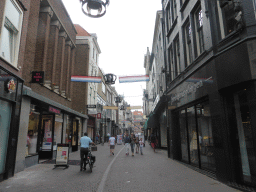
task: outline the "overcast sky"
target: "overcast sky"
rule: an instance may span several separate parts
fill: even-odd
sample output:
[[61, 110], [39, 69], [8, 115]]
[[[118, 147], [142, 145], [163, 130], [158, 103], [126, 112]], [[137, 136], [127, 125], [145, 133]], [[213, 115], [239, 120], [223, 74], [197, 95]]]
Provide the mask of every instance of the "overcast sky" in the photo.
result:
[[[108, 6], [106, 15], [100, 18], [90, 18], [83, 14], [81, 10], [81, 5], [79, 0], [62, 0], [74, 24], [78, 24], [84, 28], [88, 33], [96, 33], [98, 38], [98, 43], [102, 52], [99, 57], [99, 66], [105, 73], [112, 73], [118, 76], [145, 75], [144, 62], [144, 56], [146, 53], [148, 46], [151, 53], [156, 14], [157, 10], [161, 10], [161, 0], [110, 0], [110, 5]], [[143, 90], [146, 86], [146, 82], [130, 83], [121, 83], [120, 85], [117, 79], [115, 86], [118, 93], [125, 96], [125, 100], [132, 106], [142, 106], [142, 100]]]

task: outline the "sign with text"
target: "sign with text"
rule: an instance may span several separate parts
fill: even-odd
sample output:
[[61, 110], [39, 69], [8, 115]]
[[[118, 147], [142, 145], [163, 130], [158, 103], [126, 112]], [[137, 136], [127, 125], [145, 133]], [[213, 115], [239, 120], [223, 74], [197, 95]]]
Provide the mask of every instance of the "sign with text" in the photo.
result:
[[87, 105], [87, 108], [96, 108], [96, 105]]
[[57, 147], [57, 154], [56, 161], [56, 165], [67, 165], [68, 163], [69, 151], [69, 147], [67, 143], [67, 145], [63, 144], [58, 144]]
[[57, 109], [53, 107], [49, 106], [49, 112], [52, 112], [56, 114], [61, 114], [61, 110]]
[[44, 83], [44, 72], [42, 71], [33, 71], [32, 74], [32, 79], [31, 83]]
[[97, 113], [97, 119], [101, 119], [101, 113]]

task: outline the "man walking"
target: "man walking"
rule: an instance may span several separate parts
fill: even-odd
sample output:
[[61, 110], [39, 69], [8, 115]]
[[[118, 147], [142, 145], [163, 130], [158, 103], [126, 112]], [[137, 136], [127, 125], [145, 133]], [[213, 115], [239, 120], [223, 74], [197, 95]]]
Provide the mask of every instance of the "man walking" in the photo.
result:
[[130, 136], [129, 138], [128, 131], [124, 137], [124, 143], [125, 147], [126, 151], [125, 149], [126, 153], [126, 156], [130, 155], [129, 154], [129, 145], [131, 141]]
[[[94, 146], [94, 142], [88, 137], [87, 136], [87, 132], [86, 134], [85, 132], [83, 137], [81, 137], [80, 142], [81, 145], [80, 150], [80, 155], [81, 159], [80, 164], [80, 171], [82, 171], [84, 161], [84, 158], [87, 158], [89, 148], [89, 144], [93, 144]], [[84, 166], [84, 170], [86, 170], [86, 163]]]
[[116, 141], [115, 137], [110, 137], [109, 140], [110, 151], [110, 155], [114, 155], [115, 143], [116, 145], [115, 139]]

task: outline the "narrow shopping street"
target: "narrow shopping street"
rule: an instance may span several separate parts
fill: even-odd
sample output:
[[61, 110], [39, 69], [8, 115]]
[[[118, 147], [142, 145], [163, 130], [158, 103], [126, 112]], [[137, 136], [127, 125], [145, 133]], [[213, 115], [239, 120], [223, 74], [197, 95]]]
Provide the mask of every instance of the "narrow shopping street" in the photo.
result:
[[157, 149], [155, 154], [147, 142], [144, 148], [144, 155], [137, 154], [133, 157], [130, 155], [125, 157], [125, 152], [124, 145], [116, 145], [115, 153], [114, 157], [109, 155], [109, 147], [105, 142], [105, 146], [97, 145], [98, 150], [92, 153], [96, 156], [96, 162], [92, 173], [88, 170], [80, 172], [79, 161], [79, 151], [70, 154], [70, 162], [77, 165], [70, 165], [68, 169], [64, 169], [60, 167], [53, 170], [54, 163], [42, 163], [28, 168], [23, 171], [18, 173], [13, 177], [0, 183], [0, 192], [10, 192], [23, 191], [30, 192], [35, 191], [39, 192], [52, 191], [93, 191], [97, 192], [118, 191], [145, 191], [149, 192], [158, 191], [172, 191], [177, 192], [190, 191], [197, 191], [226, 192], [239, 191], [198, 172], [178, 162], [168, 158], [166, 150]]

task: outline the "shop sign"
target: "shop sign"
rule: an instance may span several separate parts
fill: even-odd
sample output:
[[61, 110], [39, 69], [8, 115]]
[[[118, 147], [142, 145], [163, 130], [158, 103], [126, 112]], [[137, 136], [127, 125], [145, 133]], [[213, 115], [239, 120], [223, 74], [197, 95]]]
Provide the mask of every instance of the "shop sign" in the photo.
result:
[[53, 112], [53, 113], [61, 115], [59, 114], [61, 114], [61, 110], [57, 109], [53, 107], [49, 106], [49, 112]]
[[16, 84], [14, 80], [15, 79], [7, 79], [5, 82], [5, 88], [6, 92], [11, 93], [15, 92], [16, 88]]
[[96, 108], [96, 105], [87, 105], [87, 108]]
[[101, 113], [97, 113], [97, 119], [101, 119]]
[[44, 83], [44, 72], [42, 71], [33, 71], [32, 74], [32, 79], [31, 83]]

